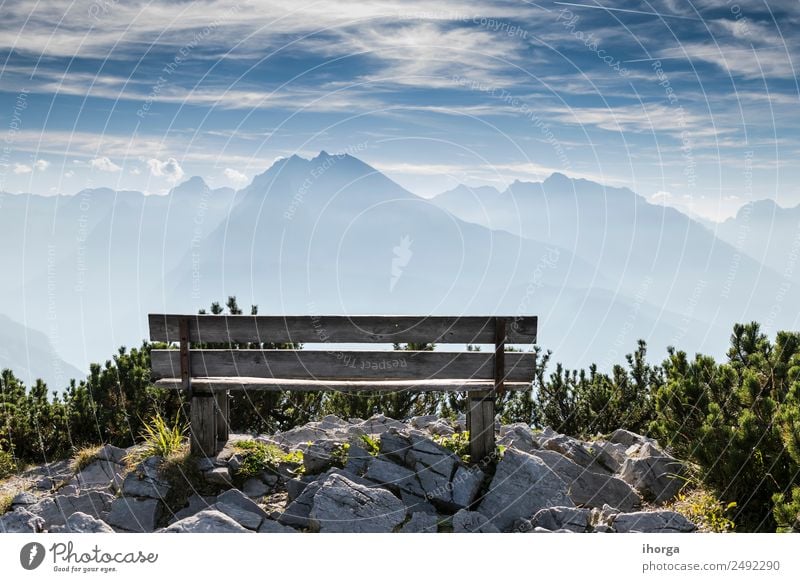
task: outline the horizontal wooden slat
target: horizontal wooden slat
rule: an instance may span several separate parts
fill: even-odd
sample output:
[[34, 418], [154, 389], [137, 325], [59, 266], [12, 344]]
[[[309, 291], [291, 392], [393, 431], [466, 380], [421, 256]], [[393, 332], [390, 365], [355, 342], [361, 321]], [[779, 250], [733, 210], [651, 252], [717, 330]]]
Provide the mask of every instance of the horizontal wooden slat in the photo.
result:
[[[193, 380], [192, 385], [195, 392], [231, 390], [282, 391], [298, 391], [302, 392], [321, 391], [366, 392], [390, 392], [403, 391], [426, 392], [432, 391], [455, 392], [485, 391], [493, 388], [493, 382], [484, 380], [423, 380], [401, 381], [319, 381], [240, 377], [238, 378], [198, 378]], [[169, 389], [181, 389], [181, 382], [179, 378], [168, 378], [157, 381], [157, 385]], [[510, 382], [505, 384], [505, 389], [512, 391], [523, 391], [531, 388], [531, 382]]]
[[[191, 377], [245, 377], [316, 380], [392, 379], [411, 380], [459, 378], [481, 380], [493, 379], [493, 354], [489, 352], [384, 351], [352, 351], [272, 350], [191, 350]], [[151, 370], [155, 379], [180, 377], [180, 355], [178, 350], [151, 350]], [[507, 381], [529, 381], [533, 378], [535, 358], [532, 353], [507, 353], [505, 370]]]
[[[198, 315], [149, 314], [150, 337], [152, 341], [179, 342], [179, 319], [189, 317], [190, 341], [209, 343], [217, 342], [300, 343], [394, 343], [417, 342], [494, 344], [494, 316], [296, 316]], [[508, 317], [508, 343], [528, 344], [536, 341], [538, 319], [534, 316]]]

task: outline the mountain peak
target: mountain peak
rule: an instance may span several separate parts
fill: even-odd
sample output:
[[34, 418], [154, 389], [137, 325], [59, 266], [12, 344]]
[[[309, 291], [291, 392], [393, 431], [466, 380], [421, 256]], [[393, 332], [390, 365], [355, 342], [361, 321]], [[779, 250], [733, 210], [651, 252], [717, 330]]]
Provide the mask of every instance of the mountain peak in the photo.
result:
[[170, 190], [170, 195], [183, 195], [198, 196], [211, 189], [203, 178], [199, 176], [192, 176]]

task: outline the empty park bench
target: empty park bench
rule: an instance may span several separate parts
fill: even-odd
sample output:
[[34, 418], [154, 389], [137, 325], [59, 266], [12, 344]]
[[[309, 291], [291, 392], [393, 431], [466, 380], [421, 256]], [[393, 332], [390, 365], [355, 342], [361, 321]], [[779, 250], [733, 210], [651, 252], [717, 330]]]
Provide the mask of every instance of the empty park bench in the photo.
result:
[[[158, 386], [184, 390], [190, 402], [190, 443], [193, 456], [214, 456], [227, 441], [229, 430], [229, 392], [238, 390], [376, 392], [421, 391], [464, 392], [468, 394], [467, 427], [469, 431], [471, 459], [476, 462], [494, 454], [495, 398], [506, 390], [529, 390], [534, 376], [535, 358], [531, 352], [506, 352], [506, 344], [533, 344], [537, 339], [537, 317], [461, 316], [279, 316], [150, 314], [149, 318], [150, 340], [178, 345], [178, 349], [154, 349], [151, 353], [152, 376]], [[495, 347], [486, 351], [391, 351], [326, 349], [260, 349], [267, 343], [359, 344], [430, 343], [441, 344], [491, 344]], [[203, 344], [247, 345], [248, 348], [204, 349]]]

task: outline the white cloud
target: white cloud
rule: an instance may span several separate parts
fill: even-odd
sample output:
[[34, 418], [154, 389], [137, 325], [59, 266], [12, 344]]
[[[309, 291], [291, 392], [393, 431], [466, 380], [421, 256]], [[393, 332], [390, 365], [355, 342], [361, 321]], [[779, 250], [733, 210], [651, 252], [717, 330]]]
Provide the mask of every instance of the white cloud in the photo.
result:
[[74, 172], [73, 170], [69, 170], [63, 175], [67, 178], [70, 178], [74, 176]]
[[129, 173], [133, 175], [140, 175], [141, 173], [141, 172], [140, 168], [136, 167], [133, 167], [133, 168], [129, 170]]
[[30, 165], [15, 163], [13, 171], [14, 174], [25, 174], [30, 173], [34, 170]]
[[95, 170], [112, 173], [120, 171], [121, 167], [114, 163], [107, 157], [100, 157], [90, 160], [89, 163], [90, 167]]
[[34, 162], [33, 167], [35, 170], [39, 171], [43, 171], [47, 169], [50, 165], [50, 162], [47, 161], [42, 159], [39, 159]]
[[147, 164], [153, 177], [154, 176], [166, 178], [170, 183], [175, 183], [181, 180], [184, 176], [184, 172], [178, 161], [174, 158], [170, 158], [165, 161], [161, 161], [157, 159], [148, 159]]
[[245, 185], [249, 181], [248, 177], [244, 174], [234, 169], [230, 168], [226, 168], [224, 171], [224, 174], [229, 181], [236, 187], [240, 187]]

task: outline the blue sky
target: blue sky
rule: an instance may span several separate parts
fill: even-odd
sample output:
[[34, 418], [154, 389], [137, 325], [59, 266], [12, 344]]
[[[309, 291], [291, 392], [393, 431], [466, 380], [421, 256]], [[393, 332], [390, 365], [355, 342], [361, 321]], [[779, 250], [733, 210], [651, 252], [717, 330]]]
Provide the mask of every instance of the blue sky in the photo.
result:
[[91, 185], [159, 193], [195, 173], [216, 186], [242, 186], [282, 155], [350, 151], [418, 194], [432, 195], [461, 183], [502, 187], [515, 180], [542, 180], [555, 171], [632, 189], [645, 196], [709, 218], [725, 218], [750, 199], [773, 198], [786, 207], [800, 204], [800, 94], [795, 67], [800, 46], [800, 4], [795, 0], [737, 0], [577, 2], [374, 1], [356, 2], [313, 1], [125, 2], [112, 0], [2, 2], [0, 32], [0, 189], [7, 192], [72, 193]]

